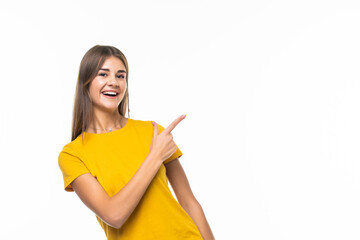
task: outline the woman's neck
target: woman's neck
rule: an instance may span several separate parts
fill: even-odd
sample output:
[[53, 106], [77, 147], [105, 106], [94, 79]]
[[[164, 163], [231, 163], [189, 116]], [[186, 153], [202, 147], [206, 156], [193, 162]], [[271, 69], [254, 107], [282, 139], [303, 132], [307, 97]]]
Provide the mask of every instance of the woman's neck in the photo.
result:
[[102, 133], [122, 128], [124, 124], [123, 123], [124, 117], [120, 115], [116, 108], [116, 110], [112, 113], [100, 111], [94, 111], [94, 116], [87, 129], [86, 132], [97, 133]]

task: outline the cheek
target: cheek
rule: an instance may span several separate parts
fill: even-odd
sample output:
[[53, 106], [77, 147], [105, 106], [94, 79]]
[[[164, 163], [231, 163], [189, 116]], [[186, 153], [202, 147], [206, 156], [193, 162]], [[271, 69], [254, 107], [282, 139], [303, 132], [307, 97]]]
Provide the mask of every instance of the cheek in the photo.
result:
[[126, 81], [124, 81], [120, 83], [121, 90], [122, 88], [124, 92], [126, 91], [127, 87]]
[[100, 89], [101, 89], [99, 83], [96, 81], [92, 81], [89, 87], [89, 89], [90, 97], [94, 100], [98, 98], [99, 97]]
[[93, 96], [94, 96], [94, 95], [96, 92], [96, 86], [95, 86], [92, 84], [89, 89], [90, 95]]
[[102, 88], [103, 84], [102, 81], [100, 81], [96, 79], [94, 79], [91, 83], [89, 89], [91, 94], [92, 93], [99, 93], [101, 88]]

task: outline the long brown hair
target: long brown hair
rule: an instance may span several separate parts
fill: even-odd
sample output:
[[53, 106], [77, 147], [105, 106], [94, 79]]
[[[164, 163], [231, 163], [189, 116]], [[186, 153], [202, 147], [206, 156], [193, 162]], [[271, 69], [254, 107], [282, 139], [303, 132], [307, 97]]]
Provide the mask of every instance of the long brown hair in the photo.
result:
[[75, 140], [82, 133], [82, 138], [85, 130], [88, 126], [93, 116], [92, 109], [92, 103], [90, 98], [89, 87], [91, 82], [95, 77], [107, 58], [113, 56], [119, 58], [123, 63], [125, 67], [126, 71], [126, 82], [127, 88], [123, 99], [118, 107], [118, 111], [123, 117], [128, 110], [128, 117], [130, 117], [129, 111], [129, 92], [128, 81], [129, 69], [127, 60], [124, 54], [118, 49], [112, 46], [108, 46], [96, 45], [87, 51], [82, 60], [80, 65], [76, 88], [72, 124], [72, 134], [71, 141]]

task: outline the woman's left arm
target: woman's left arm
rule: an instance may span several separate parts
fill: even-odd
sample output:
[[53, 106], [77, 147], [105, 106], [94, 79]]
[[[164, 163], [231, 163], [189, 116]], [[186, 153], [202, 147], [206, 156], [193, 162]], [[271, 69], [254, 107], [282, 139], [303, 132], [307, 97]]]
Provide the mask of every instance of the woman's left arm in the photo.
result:
[[214, 240], [215, 238], [206, 219], [205, 215], [201, 206], [193, 194], [189, 183], [185, 173], [178, 159], [177, 158], [165, 164], [166, 170], [166, 174], [168, 178], [172, 188], [173, 189], [179, 203], [193, 220], [197, 226], [204, 240]]

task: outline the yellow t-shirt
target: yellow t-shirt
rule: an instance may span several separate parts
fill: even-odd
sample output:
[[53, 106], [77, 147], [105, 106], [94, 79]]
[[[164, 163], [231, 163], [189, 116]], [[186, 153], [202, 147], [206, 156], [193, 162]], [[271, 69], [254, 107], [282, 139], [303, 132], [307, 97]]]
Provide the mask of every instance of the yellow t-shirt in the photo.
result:
[[[64, 185], [65, 190], [69, 192], [74, 191], [71, 185], [72, 181], [82, 174], [91, 173], [102, 186], [109, 196], [111, 197], [121, 190], [132, 177], [145, 159], [149, 152], [153, 134], [153, 127], [150, 121], [135, 120], [128, 118], [126, 125], [122, 128], [111, 132], [98, 134], [92, 133], [86, 133], [82, 142], [81, 134], [73, 141], [65, 145], [59, 155], [58, 159], [58, 163], [63, 175]], [[118, 229], [112, 227], [103, 222], [97, 215], [96, 218], [105, 232], [108, 240], [138, 240], [147, 239], [166, 240], [203, 239], [195, 223], [173, 196], [168, 186], [168, 180], [166, 174], [166, 168], [164, 164], [182, 156], [182, 153], [178, 147], [176, 152], [166, 160], [162, 164], [157, 173], [148, 187], [139, 203], [122, 227]], [[165, 128], [158, 124], [160, 134]]]

